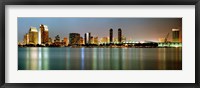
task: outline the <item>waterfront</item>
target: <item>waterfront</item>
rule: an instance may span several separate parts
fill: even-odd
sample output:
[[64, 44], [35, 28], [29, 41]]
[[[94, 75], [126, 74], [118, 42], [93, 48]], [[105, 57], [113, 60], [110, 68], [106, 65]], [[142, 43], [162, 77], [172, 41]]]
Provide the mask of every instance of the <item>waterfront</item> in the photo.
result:
[[58, 47], [19, 47], [18, 50], [18, 70], [181, 70], [182, 68], [182, 48], [80, 48]]

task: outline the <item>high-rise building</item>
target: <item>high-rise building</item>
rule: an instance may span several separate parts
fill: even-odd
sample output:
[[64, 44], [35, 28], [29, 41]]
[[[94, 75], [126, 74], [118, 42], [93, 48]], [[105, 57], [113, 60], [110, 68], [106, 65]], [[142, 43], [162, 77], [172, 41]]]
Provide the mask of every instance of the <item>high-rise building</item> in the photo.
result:
[[90, 38], [90, 44], [93, 44], [94, 42], [94, 37], [92, 35]]
[[66, 47], [67, 45], [68, 47], [68, 40], [65, 36], [64, 39], [63, 39]]
[[53, 42], [52, 43], [52, 39], [53, 38], [49, 37], [48, 44], [52, 44]]
[[46, 25], [41, 24], [40, 26], [40, 30], [39, 35], [40, 33], [39, 38], [39, 44], [42, 43], [43, 44], [47, 44], [49, 39], [49, 35], [48, 28]]
[[172, 41], [175, 42], [180, 42], [180, 29], [172, 29]]
[[100, 43], [108, 43], [108, 39], [109, 41], [108, 37], [104, 37], [100, 39]]
[[84, 40], [83, 37], [80, 37], [80, 44], [84, 44]]
[[122, 36], [122, 42], [126, 42], [126, 37], [124, 36]]
[[118, 42], [121, 43], [122, 41], [122, 31], [120, 27], [118, 30]]
[[115, 38], [114, 36], [113, 41], [115, 43], [119, 42], [118, 41], [118, 38]]
[[114, 42], [113, 41], [113, 29], [112, 28], [109, 30], [110, 34], [110, 38], [108, 39], [110, 39], [110, 43]]
[[69, 36], [69, 43], [72, 45], [78, 44], [79, 46], [80, 42], [80, 34], [78, 33], [70, 33]]
[[34, 45], [38, 44], [38, 32], [36, 28], [37, 27], [30, 27], [29, 34], [29, 44], [34, 44]]
[[91, 44], [98, 44], [98, 37], [95, 37], [91, 36]]
[[91, 33], [89, 32], [87, 33], [85, 33], [85, 44], [91, 44]]
[[24, 36], [24, 41], [23, 39], [24, 44], [29, 44], [29, 34], [27, 32]]
[[98, 37], [94, 37], [94, 44], [98, 44]]
[[60, 42], [60, 38], [58, 34], [57, 36], [55, 36], [54, 44], [55, 43], [59, 43]]
[[53, 44], [57, 46], [61, 46], [62, 42], [61, 43], [60, 36], [58, 35], [56, 35], [54, 41], [54, 43]]

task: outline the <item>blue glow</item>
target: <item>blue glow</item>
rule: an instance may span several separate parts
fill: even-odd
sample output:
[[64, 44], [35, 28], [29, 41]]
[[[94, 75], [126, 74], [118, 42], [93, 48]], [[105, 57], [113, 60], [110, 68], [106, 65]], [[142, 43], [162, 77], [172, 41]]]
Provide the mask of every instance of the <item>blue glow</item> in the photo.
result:
[[81, 69], [84, 70], [84, 48], [81, 48]]

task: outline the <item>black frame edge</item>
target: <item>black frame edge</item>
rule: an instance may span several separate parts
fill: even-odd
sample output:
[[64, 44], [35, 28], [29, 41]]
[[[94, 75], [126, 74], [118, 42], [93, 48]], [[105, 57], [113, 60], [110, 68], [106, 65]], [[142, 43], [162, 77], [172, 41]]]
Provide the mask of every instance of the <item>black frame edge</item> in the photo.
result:
[[194, 5], [200, 0], [6, 0], [5, 4], [16, 5]]
[[0, 35], [1, 35], [0, 44], [1, 48], [0, 46], [0, 53], [1, 51], [0, 58], [1, 56], [0, 62], [1, 60], [0, 65], [1, 63], [0, 68], [0, 73], [1, 71], [0, 76], [0, 87], [4, 87], [5, 83], [5, 1], [3, 0], [1, 2], [0, 0], [1, 5], [0, 6], [1, 11], [0, 12], [2, 13], [0, 17], [1, 22], [0, 20], [1, 24], [0, 25], [0, 30], [1, 34]]
[[200, 1], [198, 1], [195, 5], [195, 83], [197, 87], [200, 87], [200, 75], [199, 77], [200, 72], [200, 68], [198, 67], [200, 67], [199, 63], [200, 63], [199, 57], [200, 57], [199, 51], [200, 49], [198, 44], [200, 44], [199, 37], [200, 39], [200, 24], [199, 26], [200, 20]]

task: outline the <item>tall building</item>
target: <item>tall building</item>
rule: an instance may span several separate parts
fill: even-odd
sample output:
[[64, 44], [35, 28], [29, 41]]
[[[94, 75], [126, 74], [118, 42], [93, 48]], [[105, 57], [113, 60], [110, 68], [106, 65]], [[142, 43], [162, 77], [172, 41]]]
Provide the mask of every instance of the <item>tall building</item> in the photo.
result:
[[69, 43], [72, 45], [78, 44], [79, 46], [80, 42], [80, 34], [78, 33], [70, 33], [69, 36]]
[[89, 32], [87, 33], [85, 33], [85, 44], [91, 44], [91, 33]]
[[24, 36], [23, 44], [24, 43], [25, 44], [29, 44], [29, 34], [27, 32]]
[[122, 31], [120, 27], [118, 30], [118, 42], [121, 43], [122, 41]]
[[52, 44], [53, 42], [52, 43], [52, 39], [53, 38], [49, 37], [48, 44]]
[[122, 36], [122, 42], [126, 42], [126, 37], [124, 36]]
[[66, 47], [67, 45], [68, 47], [68, 40], [65, 36], [64, 39], [63, 39]]
[[113, 41], [115, 43], [119, 42], [118, 41], [118, 38], [115, 38], [114, 36]]
[[38, 38], [42, 40], [39, 40], [39, 43], [46, 44], [48, 43], [49, 37], [48, 27], [45, 25], [41, 24], [40, 26], [40, 30], [39, 34], [41, 35], [39, 35], [40, 37]]
[[38, 44], [38, 32], [36, 28], [37, 27], [30, 27], [29, 34], [29, 44], [34, 44], [34, 45]]
[[92, 35], [90, 38], [90, 44], [93, 44], [94, 42], [94, 37]]
[[112, 28], [109, 30], [110, 34], [110, 38], [108, 39], [110, 39], [110, 43], [114, 42], [113, 41], [113, 29]]
[[57, 36], [55, 36], [54, 44], [55, 43], [60, 43], [60, 38], [58, 34]]
[[80, 42], [78, 43], [83, 44], [84, 44], [84, 40], [83, 37], [80, 37]]
[[109, 41], [108, 37], [104, 37], [100, 39], [100, 43], [108, 43], [108, 39]]
[[94, 37], [94, 44], [98, 44], [98, 37]]
[[98, 44], [98, 37], [95, 37], [91, 36], [91, 44]]
[[175, 42], [180, 42], [180, 29], [172, 29], [172, 41]]

